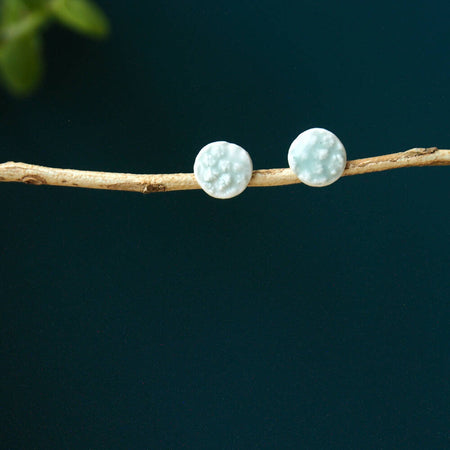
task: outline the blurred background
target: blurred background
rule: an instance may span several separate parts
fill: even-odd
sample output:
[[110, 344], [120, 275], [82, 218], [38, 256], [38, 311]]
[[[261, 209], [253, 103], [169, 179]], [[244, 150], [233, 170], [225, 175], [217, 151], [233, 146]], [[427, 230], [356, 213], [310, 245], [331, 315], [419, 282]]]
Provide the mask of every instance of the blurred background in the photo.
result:
[[[430, 167], [398, 170], [345, 178], [322, 190], [301, 185], [270, 188], [250, 188], [234, 200], [218, 201], [199, 191], [141, 194], [1, 183], [0, 304], [0, 447], [7, 449], [426, 449], [445, 449], [450, 445], [449, 418], [450, 221], [449, 167]], [[3, 90], [0, 95], [0, 162], [11, 160], [65, 168], [144, 173], [191, 172], [196, 153], [209, 141], [226, 140], [243, 146], [251, 155], [255, 168], [287, 167], [287, 151], [292, 140], [304, 129], [319, 126], [333, 131], [345, 145], [349, 160], [423, 147], [450, 148], [450, 60], [449, 3], [443, 1], [347, 2], [214, 1], [130, 2], [98, 0], [112, 26], [111, 37], [98, 43], [56, 25], [45, 33], [46, 74], [40, 89], [28, 99], [16, 99]]]

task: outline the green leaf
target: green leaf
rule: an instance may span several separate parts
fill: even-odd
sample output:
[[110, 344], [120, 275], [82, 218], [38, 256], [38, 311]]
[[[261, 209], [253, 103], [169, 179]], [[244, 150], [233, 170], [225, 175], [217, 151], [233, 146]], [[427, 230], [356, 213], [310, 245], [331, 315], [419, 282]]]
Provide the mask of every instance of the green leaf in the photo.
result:
[[43, 70], [43, 64], [41, 38], [38, 34], [28, 34], [5, 44], [2, 48], [0, 56], [0, 72], [5, 86], [14, 94], [20, 96], [25, 96], [33, 91], [37, 86], [42, 78]]
[[56, 17], [60, 22], [78, 32], [96, 38], [102, 38], [108, 36], [110, 29], [108, 19], [99, 7], [90, 0], [58, 0], [49, 4]]
[[13, 24], [22, 18], [26, 14], [28, 10], [25, 4], [22, 0], [3, 0], [1, 3], [1, 13], [0, 22], [2, 26], [7, 26]]
[[53, 0], [20, 0], [26, 3], [25, 4], [31, 9], [35, 9], [38, 8], [45, 7], [48, 2]]

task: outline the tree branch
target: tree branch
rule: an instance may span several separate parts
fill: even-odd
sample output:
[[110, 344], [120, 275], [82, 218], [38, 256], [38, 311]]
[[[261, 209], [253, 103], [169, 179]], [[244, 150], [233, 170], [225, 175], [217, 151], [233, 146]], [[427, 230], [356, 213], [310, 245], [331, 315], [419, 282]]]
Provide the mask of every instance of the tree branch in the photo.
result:
[[[6, 162], [0, 165], [0, 182], [21, 182], [29, 184], [77, 187], [84, 188], [139, 192], [144, 193], [200, 189], [193, 173], [158, 174], [154, 175], [119, 173], [100, 172], [53, 168], [17, 162]], [[407, 167], [438, 166], [450, 165], [450, 150], [432, 148], [414, 148], [403, 152], [356, 160], [348, 161], [343, 176], [356, 175]], [[249, 187], [277, 186], [301, 183], [291, 169], [285, 169], [271, 169], [255, 170], [249, 183]]]

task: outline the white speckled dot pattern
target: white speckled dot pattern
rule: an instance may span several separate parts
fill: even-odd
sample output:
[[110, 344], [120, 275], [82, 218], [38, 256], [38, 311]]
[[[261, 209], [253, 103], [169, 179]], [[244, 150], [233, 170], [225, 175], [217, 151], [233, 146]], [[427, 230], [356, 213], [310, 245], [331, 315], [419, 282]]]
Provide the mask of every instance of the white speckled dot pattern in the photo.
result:
[[196, 158], [194, 165], [194, 173], [197, 181], [205, 192], [213, 197], [221, 199], [227, 199], [237, 196], [245, 190], [249, 182], [252, 175], [253, 167], [252, 161], [248, 153], [241, 146], [223, 141], [219, 141], [208, 144], [201, 149]]
[[313, 128], [303, 132], [294, 140], [289, 149], [288, 158], [289, 165], [301, 181], [309, 186], [320, 187], [329, 185], [339, 179], [344, 171], [346, 164], [346, 152], [344, 147], [340, 140], [331, 132], [322, 128]]

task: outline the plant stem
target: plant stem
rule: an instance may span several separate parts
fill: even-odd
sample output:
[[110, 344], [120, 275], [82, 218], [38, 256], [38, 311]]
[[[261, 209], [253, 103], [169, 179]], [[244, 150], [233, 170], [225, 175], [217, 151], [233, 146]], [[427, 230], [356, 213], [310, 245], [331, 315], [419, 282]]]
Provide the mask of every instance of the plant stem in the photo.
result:
[[[193, 173], [157, 174], [153, 175], [137, 174], [100, 172], [53, 168], [17, 162], [6, 162], [0, 165], [0, 182], [21, 182], [29, 184], [63, 186], [97, 189], [129, 191], [145, 193], [184, 190], [200, 189]], [[435, 166], [443, 166], [450, 165], [450, 150], [433, 148], [414, 148], [404, 152], [348, 161], [343, 176], [355, 175], [408, 167]], [[301, 183], [291, 169], [285, 169], [271, 169], [255, 170], [249, 184], [250, 187], [278, 186]]]

